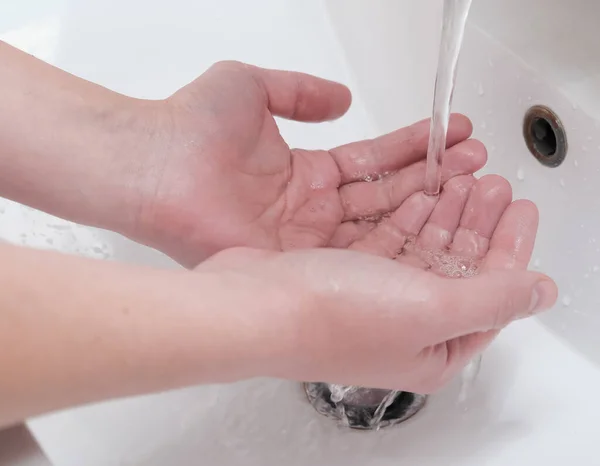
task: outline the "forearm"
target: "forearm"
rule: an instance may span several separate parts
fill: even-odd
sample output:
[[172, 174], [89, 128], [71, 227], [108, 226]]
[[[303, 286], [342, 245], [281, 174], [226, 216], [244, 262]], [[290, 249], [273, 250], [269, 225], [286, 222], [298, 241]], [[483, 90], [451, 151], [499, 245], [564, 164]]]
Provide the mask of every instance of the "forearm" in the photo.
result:
[[279, 307], [282, 303], [263, 301], [266, 293], [259, 293], [237, 277], [195, 272], [146, 269], [0, 245], [0, 340], [2, 344], [0, 355], [0, 427], [36, 415], [61, 408], [118, 397], [154, 392], [200, 383], [226, 382], [262, 374], [263, 364], [276, 349], [274, 335], [265, 334], [265, 322], [254, 309], [266, 310], [270, 306]]
[[123, 157], [139, 148], [139, 141], [130, 136], [144, 131], [134, 126], [140, 124], [132, 115], [131, 108], [145, 103], [128, 98], [60, 70], [0, 41], [0, 196], [8, 198], [77, 222], [126, 232], [133, 221], [137, 202], [135, 184], [143, 167], [131, 165], [134, 158]]

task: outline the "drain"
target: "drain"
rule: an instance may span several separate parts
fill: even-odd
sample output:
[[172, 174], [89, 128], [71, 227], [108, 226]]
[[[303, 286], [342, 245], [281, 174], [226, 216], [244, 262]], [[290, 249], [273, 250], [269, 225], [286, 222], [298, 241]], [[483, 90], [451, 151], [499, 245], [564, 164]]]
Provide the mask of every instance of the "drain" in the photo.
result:
[[543, 106], [534, 106], [529, 109], [525, 116], [523, 124], [523, 135], [527, 146], [529, 150], [536, 158], [539, 162], [548, 167], [556, 168], [563, 163], [567, 154], [568, 148], [566, 132], [562, 123], [559, 118], [550, 108]]
[[[382, 415], [378, 408], [382, 401], [391, 391], [386, 390], [358, 389], [338, 403], [332, 401], [332, 394], [328, 384], [324, 383], [306, 383], [304, 387], [310, 403], [319, 413], [343, 424], [353, 429], [362, 430], [375, 430], [399, 424], [411, 418], [424, 407], [427, 397], [409, 392], [398, 392]], [[372, 422], [378, 416], [378, 422]]]

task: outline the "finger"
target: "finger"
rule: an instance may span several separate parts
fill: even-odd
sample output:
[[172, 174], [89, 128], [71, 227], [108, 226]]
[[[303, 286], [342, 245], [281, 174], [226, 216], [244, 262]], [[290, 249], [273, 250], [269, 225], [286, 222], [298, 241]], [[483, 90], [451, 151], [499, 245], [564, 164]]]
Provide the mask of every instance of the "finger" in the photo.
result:
[[498, 269], [518, 269], [523, 270], [527, 268], [533, 252], [539, 220], [538, 208], [532, 202], [525, 200], [519, 200], [512, 203], [503, 214], [493, 234], [488, 252], [483, 263], [483, 270]]
[[525, 318], [550, 308], [555, 303], [558, 291], [555, 284], [550, 278], [538, 273], [523, 271], [501, 271], [496, 270], [486, 272], [472, 278], [463, 280], [451, 280], [433, 276], [435, 294], [431, 301], [430, 328], [434, 334], [433, 339], [434, 343], [446, 342], [465, 335], [502, 329], [515, 320]]
[[420, 192], [412, 195], [388, 218], [384, 219], [377, 227], [368, 233], [361, 239], [352, 244], [349, 249], [360, 251], [388, 258], [394, 258], [399, 255], [408, 239], [413, 238], [418, 234], [433, 210], [437, 202], [436, 198]]
[[[409, 166], [394, 174], [372, 183], [362, 182], [353, 183], [342, 186], [339, 191], [344, 209], [344, 221], [352, 220], [394, 211], [410, 196], [415, 193], [423, 190], [425, 171], [425, 162], [421, 161]], [[446, 153], [442, 175], [442, 183], [456, 176], [474, 173], [485, 165], [487, 157], [485, 148], [481, 142], [474, 140], [467, 140], [449, 149]]]
[[329, 246], [335, 248], [346, 249], [353, 243], [361, 239], [377, 226], [376, 222], [366, 221], [352, 221], [350, 222], [345, 222], [340, 225], [335, 232], [330, 242]]
[[[398, 130], [375, 139], [351, 143], [331, 150], [330, 153], [340, 168], [343, 184], [362, 180], [369, 176], [375, 179], [386, 172], [392, 172], [408, 166], [426, 157], [429, 137], [430, 120], [424, 120], [410, 126]], [[447, 147], [451, 147], [465, 140], [471, 136], [473, 128], [471, 122], [465, 115], [453, 114], [450, 119], [448, 131]]]
[[440, 198], [432, 214], [420, 233], [417, 242], [420, 247], [434, 250], [439, 249], [445, 249], [451, 244], [460, 222], [461, 217], [472, 189], [476, 182], [475, 178], [471, 175], [465, 175], [452, 178], [444, 185]]
[[471, 174], [452, 178], [445, 184], [437, 204], [428, 220], [421, 230], [414, 244], [408, 244], [402, 254], [395, 259], [403, 264], [424, 269], [434, 268], [439, 273], [443, 273], [444, 267], [436, 252], [445, 250], [451, 243], [455, 232], [459, 224], [462, 213], [472, 187], [475, 183], [475, 179]]
[[246, 65], [265, 92], [269, 110], [275, 115], [292, 120], [312, 122], [326, 121], [338, 118], [347, 112], [351, 104], [352, 98], [350, 90], [342, 84], [312, 76], [307, 74], [295, 72], [265, 69]]
[[512, 198], [512, 190], [510, 184], [504, 178], [494, 175], [489, 175], [482, 178], [476, 183], [471, 192], [463, 213], [461, 220], [450, 249], [453, 254], [471, 257], [484, 257], [488, 250], [491, 237], [502, 215], [511, 202]]

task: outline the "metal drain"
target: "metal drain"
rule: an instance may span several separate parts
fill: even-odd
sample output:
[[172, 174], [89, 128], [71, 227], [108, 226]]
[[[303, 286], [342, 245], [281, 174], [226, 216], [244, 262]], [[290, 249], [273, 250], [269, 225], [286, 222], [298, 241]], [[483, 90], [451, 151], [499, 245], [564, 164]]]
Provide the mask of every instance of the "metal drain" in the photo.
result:
[[525, 116], [523, 124], [523, 136], [529, 150], [539, 162], [548, 167], [554, 168], [560, 166], [565, 160], [568, 150], [568, 146], [566, 132], [562, 123], [558, 116], [549, 108], [545, 106], [534, 106], [529, 109]]
[[425, 406], [428, 397], [408, 392], [398, 392], [394, 399], [389, 405], [377, 423], [372, 422], [377, 415], [377, 410], [383, 398], [389, 394], [388, 390], [359, 389], [351, 396], [345, 397], [343, 401], [336, 403], [332, 401], [332, 394], [328, 384], [324, 383], [305, 383], [304, 387], [310, 403], [319, 413], [353, 429], [360, 430], [377, 430], [399, 424], [411, 418]]

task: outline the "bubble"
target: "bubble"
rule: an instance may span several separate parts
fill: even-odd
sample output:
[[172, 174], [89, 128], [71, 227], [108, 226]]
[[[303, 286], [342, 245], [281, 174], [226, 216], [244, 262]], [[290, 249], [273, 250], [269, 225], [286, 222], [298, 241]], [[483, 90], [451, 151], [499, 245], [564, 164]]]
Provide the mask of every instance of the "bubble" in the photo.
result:
[[452, 254], [445, 250], [431, 250], [418, 247], [414, 239], [408, 241], [405, 245], [404, 250], [416, 255], [431, 267], [431, 269], [442, 275], [451, 278], [469, 278], [478, 274], [480, 265], [480, 261], [474, 258]]
[[329, 385], [329, 387], [331, 394], [330, 400], [335, 403], [340, 403], [344, 398], [354, 387], [349, 386], [333, 385]]

